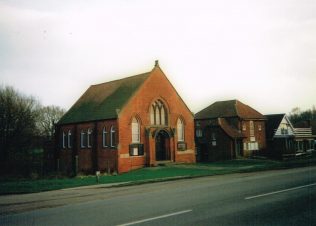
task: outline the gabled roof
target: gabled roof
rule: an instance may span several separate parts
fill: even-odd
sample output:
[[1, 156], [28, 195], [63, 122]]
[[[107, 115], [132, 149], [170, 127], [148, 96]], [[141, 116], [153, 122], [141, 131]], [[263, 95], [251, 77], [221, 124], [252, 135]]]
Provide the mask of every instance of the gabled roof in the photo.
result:
[[218, 101], [214, 103], [206, 108], [195, 114], [195, 118], [198, 119], [204, 119], [219, 118], [238, 117], [244, 119], [265, 119], [265, 117], [260, 113], [249, 106], [244, 104], [241, 102], [237, 100], [230, 100], [226, 101]]
[[285, 114], [272, 114], [270, 115], [265, 115], [267, 119], [266, 126], [266, 138], [268, 139], [272, 139], [274, 136], [276, 131], [279, 127], [280, 124], [285, 116]]
[[118, 114], [117, 111], [121, 110], [128, 101], [146, 80], [149, 76], [151, 72], [146, 73], [122, 79], [100, 84], [90, 86], [88, 89], [81, 97], [60, 120], [57, 124], [67, 124], [71, 123], [92, 121], [106, 119], [112, 119], [117, 118]]
[[232, 138], [243, 138], [243, 136], [241, 132], [229, 125], [227, 121], [223, 118], [218, 118], [218, 122], [219, 126], [223, 129], [226, 134]]

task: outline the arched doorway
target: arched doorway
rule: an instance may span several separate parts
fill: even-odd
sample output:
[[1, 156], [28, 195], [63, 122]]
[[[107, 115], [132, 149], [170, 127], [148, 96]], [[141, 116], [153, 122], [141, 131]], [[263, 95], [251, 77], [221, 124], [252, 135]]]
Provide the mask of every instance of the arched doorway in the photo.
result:
[[166, 131], [162, 130], [156, 135], [155, 144], [156, 142], [155, 148], [156, 146], [156, 161], [161, 161], [170, 160], [170, 139], [169, 135]]

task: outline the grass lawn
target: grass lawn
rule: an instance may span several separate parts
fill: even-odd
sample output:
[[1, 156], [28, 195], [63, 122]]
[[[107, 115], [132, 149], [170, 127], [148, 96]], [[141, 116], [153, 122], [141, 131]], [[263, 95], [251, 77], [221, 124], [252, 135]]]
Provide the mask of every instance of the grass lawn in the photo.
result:
[[[164, 166], [145, 168], [114, 176], [100, 176], [99, 184], [104, 184], [126, 182], [131, 182], [128, 184], [133, 184], [176, 179], [186, 177], [186, 178], [195, 177], [217, 175], [233, 173], [238, 173], [258, 171], [265, 170], [280, 169], [316, 165], [316, 158], [309, 159], [305, 159], [285, 161], [281, 162], [268, 160], [259, 160], [245, 159], [211, 163], [183, 164], [179, 164]], [[0, 181], [0, 195], [9, 194], [26, 193], [30, 193], [53, 190], [67, 188], [82, 186], [93, 185], [97, 184], [95, 176], [82, 176], [82, 177], [59, 179], [48, 179], [28, 180], [24, 179], [5, 181]]]

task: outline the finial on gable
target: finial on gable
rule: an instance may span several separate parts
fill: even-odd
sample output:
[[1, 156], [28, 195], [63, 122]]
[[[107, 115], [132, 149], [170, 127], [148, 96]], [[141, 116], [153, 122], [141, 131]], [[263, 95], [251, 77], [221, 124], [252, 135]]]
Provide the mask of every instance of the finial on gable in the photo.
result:
[[155, 60], [155, 67], [159, 66], [159, 61], [157, 60]]

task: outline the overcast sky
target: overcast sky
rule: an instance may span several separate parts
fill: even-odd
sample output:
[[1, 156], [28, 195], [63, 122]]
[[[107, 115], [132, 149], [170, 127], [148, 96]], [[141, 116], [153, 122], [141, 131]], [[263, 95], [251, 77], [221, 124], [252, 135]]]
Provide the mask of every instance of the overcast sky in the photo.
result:
[[58, 105], [68, 110], [90, 85], [121, 78], [149, 71], [154, 67], [154, 60], [158, 59], [161, 67], [191, 110], [195, 113], [218, 100], [238, 99], [264, 114], [271, 113], [288, 113], [293, 107], [299, 107], [303, 110], [311, 108], [316, 102], [316, 0], [264, 0], [260, 1], [246, 0], [165, 1], [133, 0], [82, 1], [78, 0], [61, 1], [53, 0], [14, 0], [0, 1], [0, 85], [11, 85], [24, 94], [36, 96], [44, 105]]

